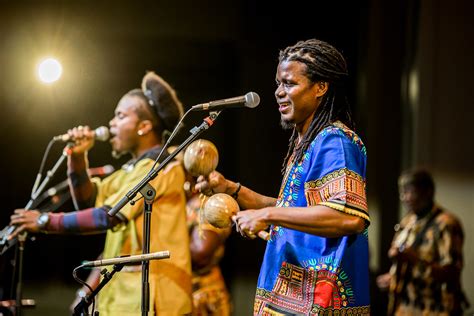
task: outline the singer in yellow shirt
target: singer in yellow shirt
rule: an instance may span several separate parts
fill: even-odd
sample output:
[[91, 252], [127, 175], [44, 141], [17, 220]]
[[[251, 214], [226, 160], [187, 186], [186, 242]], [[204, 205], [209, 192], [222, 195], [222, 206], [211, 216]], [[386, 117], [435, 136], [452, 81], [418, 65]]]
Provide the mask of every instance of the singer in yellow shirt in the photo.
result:
[[[173, 89], [160, 77], [153, 73], [149, 73], [143, 78], [142, 89], [134, 89], [124, 95], [117, 105], [114, 118], [109, 122], [113, 155], [131, 154], [132, 160], [122, 168], [103, 180], [91, 179], [86, 172], [88, 166], [87, 153], [94, 145], [94, 132], [87, 127], [77, 127], [67, 132], [74, 143], [68, 156], [68, 176], [75, 205], [79, 211], [71, 213], [50, 214], [18, 209], [11, 218], [11, 224], [18, 227], [11, 238], [24, 230], [32, 232], [69, 233], [87, 234], [107, 231], [103, 257], [108, 258], [124, 255], [136, 255], [142, 253], [143, 221], [143, 198], [133, 205], [127, 204], [112, 218], [106, 213], [149, 172], [161, 149], [163, 132], [174, 128], [182, 114], [182, 106]], [[171, 254], [171, 259], [151, 261], [149, 277], [150, 289], [150, 315], [181, 315], [191, 313], [191, 266], [185, 208], [185, 197], [183, 189], [184, 172], [179, 162], [171, 162], [149, 183], [155, 188], [156, 192], [151, 219], [150, 252], [169, 250]], [[100, 292], [98, 298], [98, 310], [102, 316], [141, 315], [141, 266], [126, 267], [114, 276]]]

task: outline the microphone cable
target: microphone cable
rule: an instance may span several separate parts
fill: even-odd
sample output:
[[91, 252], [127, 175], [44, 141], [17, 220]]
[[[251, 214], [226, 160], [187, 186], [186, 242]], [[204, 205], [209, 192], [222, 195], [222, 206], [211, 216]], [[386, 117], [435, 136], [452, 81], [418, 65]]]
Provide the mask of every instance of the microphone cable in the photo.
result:
[[193, 111], [190, 108], [181, 118], [175, 127], [173, 131], [166, 141], [154, 163], [150, 170], [149, 175], [151, 174], [156, 167], [160, 160], [163, 154], [170, 144], [173, 139], [184, 124], [183, 123], [184, 120], [189, 113]]
[[33, 186], [31, 194], [31, 198], [33, 198], [40, 182], [42, 177], [42, 173], [43, 173], [46, 161], [53, 144], [55, 143], [55, 139], [51, 139], [47, 146], [47, 147], [43, 155], [43, 156], [38, 173]]
[[[93, 290], [91, 286], [77, 276], [77, 271], [82, 268], [84, 268], [84, 265], [81, 265], [75, 268], [74, 269], [72, 274], [74, 279], [80, 284], [87, 287], [92, 294]], [[92, 300], [92, 311], [91, 315], [94, 315], [95, 307], [95, 297], [93, 297]], [[81, 300], [84, 299], [86, 298], [81, 298]], [[90, 269], [93, 270], [94, 268]]]

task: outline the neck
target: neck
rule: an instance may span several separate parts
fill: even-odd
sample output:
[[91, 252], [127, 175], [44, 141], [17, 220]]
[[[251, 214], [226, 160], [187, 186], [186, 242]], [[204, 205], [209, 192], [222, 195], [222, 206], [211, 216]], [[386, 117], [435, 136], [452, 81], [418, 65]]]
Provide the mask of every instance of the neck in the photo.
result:
[[427, 206], [418, 212], [416, 214], [417, 218], [419, 219], [423, 218], [430, 213], [433, 208], [434, 204], [434, 202], [430, 202]]
[[298, 136], [301, 140], [307, 132], [313, 120], [316, 110], [307, 118], [307, 119], [299, 124], [295, 124], [295, 128], [298, 133]]
[[299, 145], [303, 139], [303, 136], [305, 136], [301, 133], [299, 131], [296, 139], [296, 145]]
[[136, 159], [140, 157], [145, 153], [151, 149], [155, 147], [159, 146], [162, 144], [161, 140], [158, 140], [157, 137], [148, 137], [144, 136], [142, 140], [132, 154], [132, 159]]

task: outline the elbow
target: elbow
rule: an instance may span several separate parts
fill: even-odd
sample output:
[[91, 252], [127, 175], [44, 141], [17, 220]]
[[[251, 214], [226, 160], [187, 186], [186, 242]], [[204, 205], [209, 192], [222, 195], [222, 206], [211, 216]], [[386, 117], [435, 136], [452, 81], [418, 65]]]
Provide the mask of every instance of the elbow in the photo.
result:
[[89, 196], [89, 198], [83, 198], [76, 194], [71, 194], [72, 196], [73, 203], [76, 211], [82, 210], [88, 208], [94, 207], [95, 203], [95, 196]]
[[206, 267], [210, 264], [211, 260], [210, 256], [203, 254], [198, 254], [200, 253], [196, 254], [192, 254], [192, 267], [193, 271], [202, 269]]
[[330, 231], [329, 231], [324, 234], [318, 234], [318, 235], [330, 238], [338, 238], [344, 236], [348, 236], [358, 234], [364, 231], [366, 224], [365, 220], [357, 216], [351, 215], [347, 215], [343, 220], [339, 220], [337, 225], [333, 226]]
[[190, 246], [191, 262], [193, 271], [195, 270], [199, 270], [209, 265], [212, 259], [212, 254], [200, 243], [195, 243], [191, 242]]
[[362, 232], [363, 232], [366, 227], [366, 220], [360, 217], [356, 216], [351, 216], [351, 218], [347, 221], [345, 226], [347, 234], [347, 235], [358, 234]]

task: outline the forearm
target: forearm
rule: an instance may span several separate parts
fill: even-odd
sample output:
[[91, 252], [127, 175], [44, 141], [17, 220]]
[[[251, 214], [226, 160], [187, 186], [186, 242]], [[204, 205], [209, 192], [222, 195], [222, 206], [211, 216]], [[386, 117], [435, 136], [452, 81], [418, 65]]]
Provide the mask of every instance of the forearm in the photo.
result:
[[360, 217], [348, 214], [323, 206], [312, 206], [314, 207], [296, 208], [270, 207], [265, 209], [266, 213], [265, 218], [266, 223], [285, 227], [328, 238], [338, 237], [360, 233], [365, 227], [365, 220]]
[[74, 204], [77, 210], [82, 209], [93, 206], [95, 199], [96, 190], [94, 185], [91, 181], [89, 176], [87, 172], [88, 166], [87, 154], [83, 154], [79, 155], [72, 155], [68, 156], [68, 178], [71, 194], [73, 198]]
[[45, 230], [49, 233], [55, 233], [88, 234], [101, 233], [125, 221], [127, 221], [121, 216], [116, 216], [112, 217], [108, 216], [107, 212], [110, 208], [104, 207], [99, 208], [91, 208], [84, 210], [68, 213], [60, 213], [50, 214], [50, 219]]
[[[100, 282], [100, 273], [101, 269], [99, 268], [93, 268], [87, 278], [86, 282], [93, 290], [96, 289]], [[90, 292], [90, 290], [86, 287], [82, 287], [81, 289], [85, 291], [88, 295]], [[98, 259], [98, 260], [102, 259], [102, 255], [100, 255]]]
[[[84, 298], [91, 293], [91, 289], [93, 290], [92, 291], [96, 289], [100, 283], [100, 273], [101, 269], [98, 267], [92, 269], [90, 273], [85, 282], [88, 286], [88, 287], [84, 285], [76, 291], [76, 299], [71, 306], [71, 309], [74, 310], [79, 303], [82, 298]], [[100, 260], [101, 258], [102, 254], [99, 258]]]
[[[238, 193], [237, 200], [239, 205], [242, 210], [249, 209], [258, 209], [266, 207], [271, 207], [276, 205], [277, 198], [275, 198], [262, 195], [242, 185]], [[238, 188], [238, 184], [232, 181], [227, 180], [227, 186], [226, 193], [230, 195], [234, 194]]]

